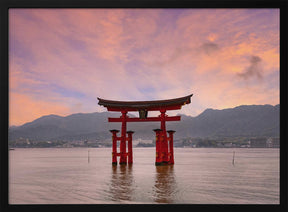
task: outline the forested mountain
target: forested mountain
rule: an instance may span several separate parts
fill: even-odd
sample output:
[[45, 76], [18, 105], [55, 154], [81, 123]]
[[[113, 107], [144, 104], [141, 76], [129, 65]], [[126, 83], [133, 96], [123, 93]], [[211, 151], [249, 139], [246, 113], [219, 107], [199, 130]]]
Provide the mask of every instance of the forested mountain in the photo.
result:
[[[211, 109], [207, 109], [202, 113], [195, 117], [181, 115], [181, 122], [171, 122], [167, 123], [167, 130], [170, 129], [176, 130], [175, 139], [179, 138], [194, 137], [249, 136], [280, 136], [280, 106], [264, 105], [244, 105], [233, 108], [220, 110]], [[13, 127], [9, 129], [9, 141], [21, 138], [19, 137], [35, 140], [51, 140], [66, 140], [93, 139], [106, 139], [111, 137], [110, 129], [121, 129], [121, 123], [108, 123], [107, 117], [118, 117], [120, 113], [101, 112], [103, 113], [94, 112], [96, 113], [82, 113], [74, 114], [64, 117], [53, 115], [44, 116], [18, 127]], [[152, 130], [156, 128], [160, 128], [160, 123], [156, 122], [146, 122], [142, 123], [128, 123], [127, 129], [135, 131], [134, 138], [153, 139], [155, 135]]]

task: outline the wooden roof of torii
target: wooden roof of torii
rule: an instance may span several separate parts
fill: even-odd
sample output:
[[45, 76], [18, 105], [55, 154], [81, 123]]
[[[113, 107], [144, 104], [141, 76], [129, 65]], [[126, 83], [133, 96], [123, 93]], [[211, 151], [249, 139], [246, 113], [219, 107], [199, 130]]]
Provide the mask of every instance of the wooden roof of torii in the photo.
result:
[[99, 100], [98, 104], [103, 106], [106, 107], [108, 111], [124, 111], [122, 110], [129, 111], [136, 111], [145, 110], [149, 111], [156, 110], [174, 110], [181, 109], [181, 106], [191, 103], [191, 98], [193, 94], [187, 96], [173, 99], [163, 100], [143, 101], [121, 101], [107, 100], [99, 98], [97, 99]]

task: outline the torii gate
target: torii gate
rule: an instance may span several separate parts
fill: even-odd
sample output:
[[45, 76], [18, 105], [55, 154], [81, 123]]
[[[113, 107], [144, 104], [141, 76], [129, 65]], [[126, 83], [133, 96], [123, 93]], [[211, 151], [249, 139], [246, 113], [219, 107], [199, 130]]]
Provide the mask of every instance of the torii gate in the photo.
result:
[[[128, 164], [133, 164], [132, 137], [133, 131], [127, 131], [127, 122], [142, 122], [161, 121], [161, 128], [153, 130], [156, 134], [156, 158], [155, 165], [161, 165], [174, 164], [173, 139], [173, 133], [176, 132], [172, 130], [166, 131], [166, 121], [180, 121], [181, 116], [171, 116], [169, 117], [166, 113], [167, 110], [179, 110], [183, 105], [191, 103], [191, 98], [193, 94], [187, 96], [179, 98], [166, 100], [146, 101], [119, 101], [107, 100], [99, 98], [97, 99], [99, 100], [98, 104], [106, 107], [108, 111], [120, 112], [123, 114], [118, 118], [108, 118], [108, 122], [122, 122], [121, 135], [120, 137], [116, 136], [119, 130], [109, 130], [112, 134], [112, 164], [117, 166], [117, 156], [120, 156], [119, 164], [127, 164], [127, 156], [128, 158]], [[148, 117], [148, 111], [160, 111], [161, 114], [157, 117]], [[127, 114], [130, 111], [139, 111], [139, 117], [128, 117]], [[120, 142], [120, 151], [121, 152], [117, 153], [117, 143], [118, 139]], [[128, 141], [128, 152], [126, 152], [126, 141]], [[166, 136], [168, 132], [169, 136]]]

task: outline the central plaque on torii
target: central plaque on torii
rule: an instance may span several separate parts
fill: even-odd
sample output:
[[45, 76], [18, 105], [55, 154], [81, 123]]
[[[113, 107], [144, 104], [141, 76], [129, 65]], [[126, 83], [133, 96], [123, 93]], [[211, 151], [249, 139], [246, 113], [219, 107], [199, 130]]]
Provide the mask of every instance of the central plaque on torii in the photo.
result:
[[[121, 157], [120, 158], [119, 164], [127, 164], [127, 157], [128, 159], [128, 164], [133, 164], [132, 137], [133, 131], [127, 131], [127, 122], [143, 122], [160, 121], [161, 125], [160, 129], [155, 129], [154, 131], [156, 134], [156, 154], [155, 165], [163, 165], [174, 164], [173, 137], [175, 131], [171, 130], [166, 131], [166, 121], [180, 121], [182, 116], [168, 116], [166, 113], [167, 110], [179, 110], [183, 105], [191, 103], [191, 98], [193, 94], [187, 96], [179, 98], [165, 100], [143, 101], [121, 101], [107, 100], [99, 98], [97, 99], [99, 100], [98, 104], [107, 108], [108, 111], [120, 112], [123, 114], [118, 118], [108, 118], [108, 122], [122, 122], [121, 133], [120, 137], [116, 136], [119, 130], [109, 130], [112, 134], [112, 164], [117, 166], [117, 156]], [[130, 117], [126, 115], [130, 111], [139, 111], [139, 117]], [[148, 114], [149, 111], [159, 111], [160, 115], [157, 117], [149, 117]], [[120, 153], [117, 152], [117, 141], [120, 141]], [[126, 142], [128, 142], [128, 152], [126, 152]]]

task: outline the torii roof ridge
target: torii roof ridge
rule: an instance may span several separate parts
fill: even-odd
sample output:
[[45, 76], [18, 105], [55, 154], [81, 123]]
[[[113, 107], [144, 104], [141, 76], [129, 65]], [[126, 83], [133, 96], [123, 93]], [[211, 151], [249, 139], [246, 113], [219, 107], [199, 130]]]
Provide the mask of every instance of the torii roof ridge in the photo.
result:
[[165, 108], [166, 107], [176, 106], [180, 106], [191, 103], [191, 98], [193, 95], [194, 94], [190, 94], [190, 95], [178, 98], [162, 100], [144, 101], [122, 101], [108, 100], [100, 98], [97, 99], [99, 100], [98, 104], [104, 106], [104, 107], [121, 108], [126, 108], [141, 109], [145, 109], [149, 110], [149, 108], [161, 107]]

